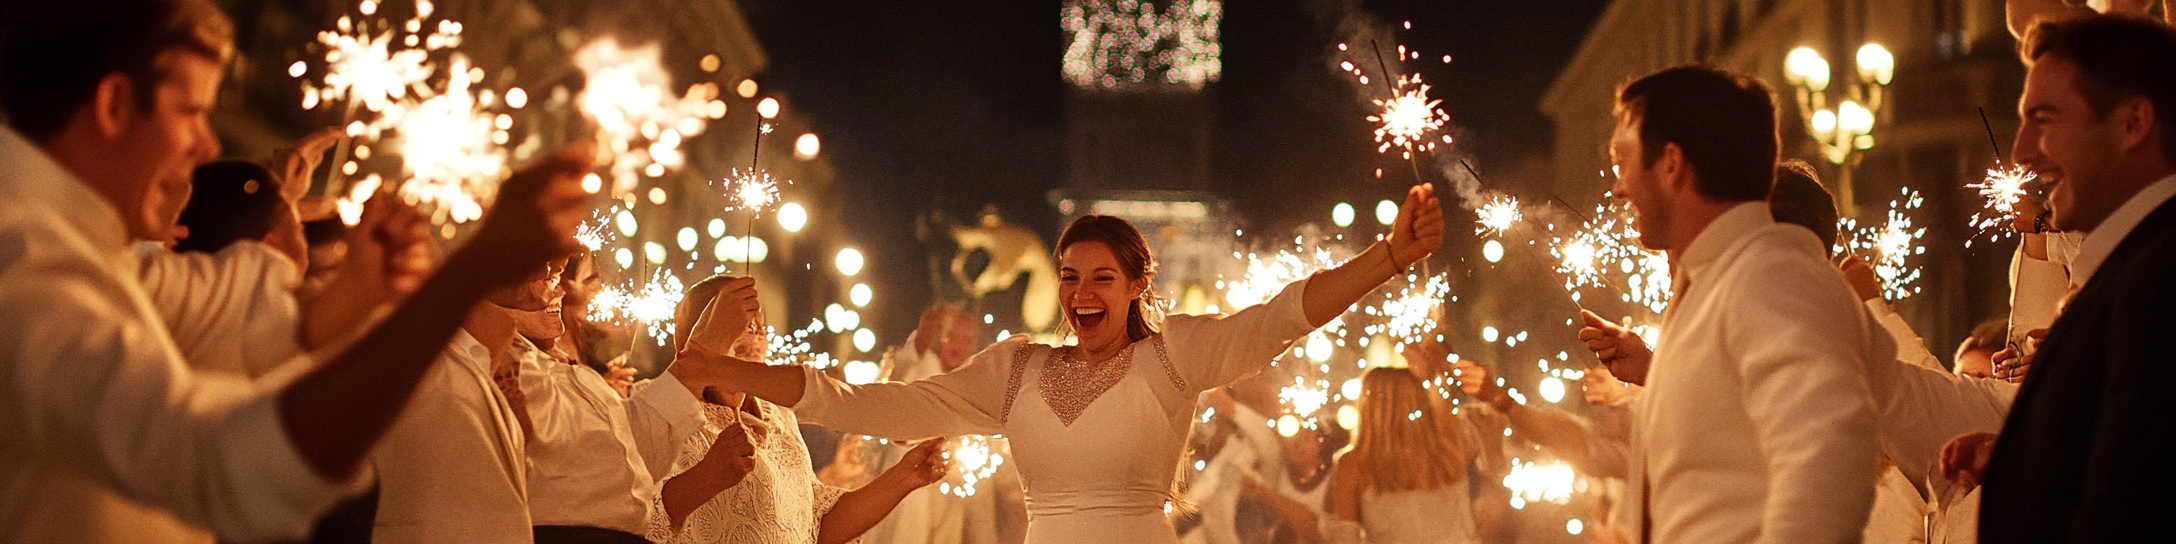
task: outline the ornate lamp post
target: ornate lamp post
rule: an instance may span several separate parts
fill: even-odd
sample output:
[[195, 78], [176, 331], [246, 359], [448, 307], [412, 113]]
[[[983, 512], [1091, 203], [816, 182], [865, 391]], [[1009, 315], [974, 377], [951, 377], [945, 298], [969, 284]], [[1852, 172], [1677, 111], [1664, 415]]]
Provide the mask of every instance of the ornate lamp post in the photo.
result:
[[[1865, 151], [1875, 147], [1874, 130], [1884, 104], [1884, 89], [1892, 81], [1895, 71], [1893, 55], [1880, 44], [1866, 43], [1856, 53], [1856, 79], [1840, 85], [1841, 89], [1831, 89], [1831, 66], [1817, 51], [1809, 47], [1799, 47], [1789, 53], [1785, 59], [1786, 79], [1795, 89], [1796, 101], [1810, 137], [1818, 143], [1824, 159], [1839, 166], [1840, 176], [1834, 185], [1840, 205], [1848, 218], [1855, 209], [1852, 180], [1852, 172]], [[1841, 99], [1831, 107], [1832, 95]]]

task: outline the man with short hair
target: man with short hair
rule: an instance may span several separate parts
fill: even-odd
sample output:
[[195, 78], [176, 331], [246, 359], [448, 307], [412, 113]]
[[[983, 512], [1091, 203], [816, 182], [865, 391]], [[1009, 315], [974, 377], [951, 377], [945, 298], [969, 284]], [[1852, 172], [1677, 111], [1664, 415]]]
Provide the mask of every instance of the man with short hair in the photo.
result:
[[2048, 331], [1998, 437], [1984, 434], [1962, 436], [1944, 449], [1945, 472], [1971, 483], [1985, 470], [1979, 536], [1983, 542], [2136, 542], [2176, 540], [2176, 527], [2165, 519], [2175, 505], [2176, 422], [2170, 420], [2166, 402], [2176, 391], [2176, 365], [2163, 339], [2166, 309], [2176, 306], [2176, 203], [2176, 42], [2176, 31], [2156, 21], [2126, 16], [2098, 15], [2037, 24], [2019, 48], [2029, 70], [2019, 105], [2022, 122], [2015, 144], [2017, 159], [2054, 184], [2050, 199], [2056, 228], [2089, 232], [2071, 270], [2085, 282]]
[[1675, 295], [1664, 321], [1635, 425], [1639, 444], [1628, 491], [1636, 540], [1648, 542], [1730, 542], [1811, 543], [1859, 541], [1872, 504], [1877, 452], [1873, 409], [1862, 371], [1865, 362], [1889, 359], [1887, 338], [1870, 322], [1811, 231], [1774, 222], [1767, 204], [1779, 148], [1771, 91], [1754, 78], [1699, 66], [1665, 69], [1626, 84], [1617, 95], [1615, 135], [1609, 149], [1619, 174], [1613, 192], [1632, 201], [1643, 245], [1670, 253]]
[[[136, 519], [113, 518], [88, 505], [124, 499], [233, 541], [269, 541], [301, 536], [318, 512], [336, 500], [358, 474], [364, 457], [408, 401], [433, 357], [453, 335], [466, 307], [574, 246], [571, 234], [587, 209], [578, 178], [589, 169], [588, 153], [566, 153], [513, 176], [501, 186], [496, 206], [473, 238], [385, 319], [351, 344], [280, 379], [253, 384], [231, 377], [197, 375], [188, 369], [137, 279], [128, 240], [148, 233], [147, 186], [187, 178], [193, 167], [219, 154], [208, 120], [231, 43], [231, 25], [205, 0], [73, 0], [64, 2], [17, 2], [0, 8], [0, 112], [8, 119], [0, 135], [0, 238], [0, 377], [0, 450], [0, 541], [160, 540], [137, 530]], [[383, 246], [362, 251], [397, 251], [427, 241], [428, 233], [417, 229], [376, 233]], [[385, 267], [356, 266], [349, 273], [403, 281]]]

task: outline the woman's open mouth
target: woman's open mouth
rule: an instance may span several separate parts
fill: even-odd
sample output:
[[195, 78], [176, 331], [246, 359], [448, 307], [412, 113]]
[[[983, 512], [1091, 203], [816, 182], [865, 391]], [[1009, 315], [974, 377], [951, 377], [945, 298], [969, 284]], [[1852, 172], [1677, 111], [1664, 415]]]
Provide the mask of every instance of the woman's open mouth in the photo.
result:
[[1106, 310], [1102, 308], [1073, 308], [1074, 321], [1078, 329], [1093, 329], [1108, 317]]

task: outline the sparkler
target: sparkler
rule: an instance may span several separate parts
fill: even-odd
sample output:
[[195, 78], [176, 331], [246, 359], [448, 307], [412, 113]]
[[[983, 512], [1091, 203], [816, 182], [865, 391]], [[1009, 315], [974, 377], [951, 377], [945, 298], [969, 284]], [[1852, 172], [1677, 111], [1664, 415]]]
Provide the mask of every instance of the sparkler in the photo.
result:
[[[450, 20], [429, 21], [435, 7], [427, 0], [417, 0], [413, 16], [396, 27], [378, 16], [380, 2], [364, 0], [356, 5], [360, 18], [343, 14], [331, 30], [319, 32], [316, 42], [323, 48], [323, 69], [315, 82], [304, 78], [302, 108], [311, 110], [324, 106], [343, 108], [342, 123], [348, 137], [335, 151], [331, 176], [344, 179], [357, 173], [358, 165], [347, 158], [368, 159], [370, 147], [390, 131], [402, 137], [399, 149], [406, 176], [395, 188], [410, 203], [435, 203], [434, 223], [461, 222], [481, 217], [482, 201], [487, 201], [505, 170], [505, 131], [511, 127], [511, 117], [492, 117], [484, 110], [496, 97], [487, 91], [470, 91], [481, 73], [456, 51], [461, 42], [462, 23]], [[357, 209], [370, 192], [352, 191], [337, 206]], [[439, 92], [429, 81], [440, 72], [440, 57], [447, 57], [446, 88]], [[311, 74], [308, 61], [296, 61], [287, 72], [298, 80]]]
[[[1399, 76], [1388, 100], [1372, 100], [1382, 111], [1368, 116], [1367, 120], [1379, 124], [1374, 132], [1380, 154], [1394, 147], [1404, 148], [1404, 159], [1411, 160], [1415, 150], [1432, 151], [1437, 144], [1432, 135], [1440, 130], [1449, 120], [1449, 116], [1438, 107], [1442, 101], [1429, 99], [1426, 92], [1431, 88], [1422, 82], [1419, 73], [1406, 76]], [[1442, 137], [1443, 143], [1449, 143], [1450, 137]]]
[[1449, 281], [1447, 275], [1437, 274], [1421, 282], [1417, 276], [1406, 275], [1407, 285], [1378, 305], [1363, 307], [1361, 313], [1387, 319], [1382, 323], [1363, 326], [1363, 332], [1370, 335], [1381, 333], [1386, 334], [1402, 343], [1415, 343], [1438, 327], [1438, 309], [1449, 294]]
[[670, 334], [676, 308], [684, 293], [685, 286], [677, 276], [664, 270], [654, 270], [650, 280], [634, 286], [617, 285], [605, 287], [594, 299], [589, 317], [592, 321], [619, 324], [639, 323], [647, 327], [649, 334], [662, 346]]
[[[1244, 254], [1247, 265], [1242, 281], [1220, 282], [1229, 311], [1235, 311], [1266, 302], [1287, 285], [1325, 269], [1336, 266], [1339, 262], [1328, 249], [1319, 247], [1312, 250], [1282, 250], [1265, 258], [1253, 253]], [[1234, 252], [1234, 258], [1241, 258], [1241, 254]]]
[[1623, 276], [1624, 291], [1620, 297], [1623, 301], [1641, 305], [1659, 314], [1671, 297], [1668, 263], [1665, 254], [1647, 249], [1639, 243], [1639, 233], [1633, 225], [1632, 208], [1620, 200], [1596, 206], [1594, 217], [1586, 220], [1582, 227], [1551, 250], [1551, 254], [1559, 259], [1555, 269], [1566, 276], [1567, 290], [1581, 287], [1604, 288], [1611, 286], [1612, 270]]
[[939, 486], [940, 493], [962, 498], [975, 496], [982, 482], [988, 480], [1005, 461], [1005, 457], [994, 448], [988, 437], [977, 435], [969, 435], [954, 438], [945, 450], [944, 458], [951, 461], [952, 473]]
[[398, 148], [408, 178], [399, 185], [398, 193], [410, 203], [435, 203], [433, 214], [434, 223], [471, 221], [482, 217], [482, 202], [491, 199], [500, 180], [508, 174], [506, 144], [513, 119], [505, 114], [494, 115], [484, 109], [487, 104], [471, 91], [472, 79], [483, 72], [470, 67], [465, 56], [455, 53], [449, 61], [447, 90], [428, 97], [399, 116], [394, 130], [400, 142]]
[[1926, 253], [1920, 242], [1926, 230], [1923, 226], [1915, 228], [1909, 213], [1921, 207], [1924, 199], [1915, 191], [1905, 187], [1897, 200], [1891, 200], [1884, 224], [1860, 228], [1854, 220], [1846, 219], [1839, 223], [1849, 237], [1839, 241], [1835, 250], [1867, 253], [1877, 277], [1881, 280], [1884, 298], [1891, 301], [1900, 300], [1921, 291], [1915, 282], [1922, 276], [1915, 257]]
[[1537, 464], [1533, 462], [1514, 459], [1510, 470], [1502, 480], [1502, 485], [1513, 493], [1511, 504], [1516, 508], [1522, 508], [1525, 504], [1535, 502], [1547, 502], [1555, 504], [1567, 504], [1576, 489], [1577, 473], [1570, 467], [1562, 463]]
[[1478, 220], [1477, 234], [1500, 236], [1524, 218], [1518, 206], [1518, 200], [1514, 197], [1499, 194], [1491, 196], [1489, 200], [1476, 209]]
[[[2018, 165], [1988, 169], [1986, 177], [1979, 183], [1966, 184], [1966, 187], [1974, 189], [1988, 202], [1968, 223], [1983, 234], [1993, 232], [1995, 238], [1999, 239], [2005, 231], [2001, 228], [2017, 211], [2017, 204], [2027, 196], [2026, 185], [2037, 178], [2037, 174]], [[1966, 246], [1970, 246], [1971, 240], [1967, 239]]]
[[710, 119], [722, 118], [727, 107], [718, 98], [718, 86], [708, 82], [689, 86], [683, 95], [676, 98], [670, 92], [671, 76], [660, 64], [661, 49], [656, 43], [627, 48], [611, 37], [595, 39], [576, 51], [574, 62], [586, 75], [585, 87], [575, 103], [582, 114], [596, 124], [600, 151], [613, 156], [607, 167], [615, 196], [634, 192], [642, 176], [661, 177], [685, 164], [686, 156], [678, 149], [685, 139], [703, 133]]

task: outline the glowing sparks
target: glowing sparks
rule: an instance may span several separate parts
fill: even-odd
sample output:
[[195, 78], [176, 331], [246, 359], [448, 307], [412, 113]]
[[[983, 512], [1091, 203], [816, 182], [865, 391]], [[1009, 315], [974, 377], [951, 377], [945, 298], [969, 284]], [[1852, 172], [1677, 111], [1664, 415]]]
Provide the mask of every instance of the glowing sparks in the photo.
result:
[[1414, 151], [1431, 151], [1437, 143], [1431, 136], [1439, 131], [1449, 120], [1449, 116], [1438, 107], [1442, 101], [1429, 99], [1426, 92], [1431, 88], [1422, 82], [1418, 73], [1410, 76], [1401, 76], [1390, 99], [1372, 101], [1382, 110], [1366, 119], [1377, 124], [1374, 134], [1379, 145], [1378, 152], [1386, 152], [1393, 147], [1403, 148], [1409, 154]]
[[1511, 469], [1502, 480], [1502, 485], [1513, 493], [1512, 504], [1517, 507], [1536, 502], [1548, 502], [1554, 504], [1567, 504], [1576, 488], [1577, 474], [1571, 467], [1562, 463], [1537, 464], [1529, 461], [1524, 462], [1514, 459]]
[[988, 437], [977, 435], [969, 435], [951, 439], [943, 455], [950, 462], [950, 471], [944, 481], [939, 483], [939, 493], [962, 498], [975, 496], [983, 482], [992, 477], [1005, 460], [1003, 453], [993, 446]]
[[499, 181], [508, 174], [507, 135], [501, 124], [511, 127], [510, 118], [486, 111], [471, 88], [473, 75], [482, 71], [471, 70], [464, 55], [454, 54], [449, 64], [447, 88], [407, 110], [399, 119], [394, 131], [398, 135], [400, 155], [407, 178], [398, 188], [400, 196], [413, 203], [433, 203], [433, 221], [442, 224], [448, 220], [459, 223], [482, 218], [483, 204], [494, 195]]
[[1434, 331], [1438, 328], [1440, 312], [1439, 308], [1449, 294], [1450, 289], [1448, 277], [1442, 273], [1419, 282], [1417, 277], [1407, 276], [1406, 286], [1389, 296], [1380, 304], [1363, 307], [1362, 314], [1384, 318], [1384, 322], [1363, 327], [1363, 332], [1370, 335], [1382, 333], [1405, 343], [1417, 342], [1426, 334]]
[[1330, 399], [1327, 382], [1322, 380], [1309, 380], [1295, 376], [1293, 385], [1282, 387], [1279, 393], [1280, 405], [1286, 408], [1288, 413], [1303, 419], [1309, 419], [1329, 403]]
[[605, 287], [593, 300], [589, 319], [596, 322], [619, 324], [640, 324], [646, 327], [651, 337], [662, 346], [670, 336], [676, 308], [684, 294], [685, 286], [677, 276], [661, 269], [654, 271], [650, 280], [635, 286], [618, 285]]
[[[376, 17], [376, 2], [365, 1], [357, 7], [362, 19], [344, 15], [337, 20], [335, 30], [319, 32], [317, 40], [324, 50], [324, 69], [320, 81], [303, 83], [305, 110], [341, 102], [351, 114], [359, 108], [374, 113], [388, 113], [420, 89], [425, 89], [436, 67], [432, 57], [434, 51], [456, 47], [460, 44], [460, 23], [445, 20], [433, 26], [425, 23], [434, 9], [429, 1], [417, 1], [415, 16], [401, 24], [389, 24]], [[291, 66], [290, 75], [299, 78], [308, 74], [307, 66]], [[373, 136], [386, 126], [367, 122], [363, 128]], [[427, 26], [432, 32], [421, 32]]]
[[[2017, 212], [2017, 204], [2027, 196], [2026, 185], [2037, 178], [2037, 174], [2019, 165], [2013, 165], [2006, 168], [1993, 168], [1988, 170], [1985, 178], [1979, 183], [1967, 184], [1966, 187], [1974, 189], [1988, 202], [1971, 220], [1970, 225], [1983, 233], [1994, 232], [1994, 238], [1999, 239], [2005, 231], [2004, 226]], [[1969, 246], [1971, 241], [1968, 239], [1965, 245]]]
[[1926, 253], [1921, 240], [1927, 229], [1915, 226], [1909, 212], [1919, 209], [1924, 199], [1915, 191], [1905, 187], [1897, 200], [1891, 200], [1883, 225], [1860, 227], [1851, 219], [1842, 220], [1840, 227], [1846, 234], [1835, 249], [1839, 252], [1848, 251], [1862, 254], [1867, 258], [1881, 284], [1883, 297], [1887, 300], [1900, 300], [1921, 291], [1916, 283], [1921, 276], [1918, 257]]
[[610, 37], [590, 41], [576, 52], [574, 62], [586, 75], [585, 87], [575, 103], [582, 114], [596, 124], [600, 152], [612, 156], [607, 167], [615, 196], [635, 190], [643, 176], [660, 177], [685, 165], [686, 157], [679, 149], [684, 140], [704, 132], [708, 120], [724, 116], [724, 103], [716, 100], [719, 90], [713, 82], [690, 85], [684, 95], [675, 98], [670, 92], [671, 76], [660, 64], [661, 47], [656, 43], [627, 48]]
[[1162, 85], [1174, 85], [1196, 89], [1220, 77], [1222, 68], [1219, 35], [1222, 5], [1220, 0], [1175, 0], [1160, 7], [1152, 2], [1136, 0], [1067, 0], [1061, 9], [1061, 25], [1066, 35], [1067, 46], [1063, 59], [1063, 73], [1068, 82], [1084, 88], [1117, 89]]
[[[1309, 276], [1318, 271], [1335, 266], [1338, 262], [1327, 249], [1318, 248], [1313, 250], [1296, 249], [1279, 251], [1265, 259], [1258, 254], [1250, 253], [1244, 255], [1246, 270], [1242, 280], [1235, 282], [1224, 282], [1224, 299], [1229, 305], [1226, 310], [1235, 311], [1266, 302], [1292, 282]], [[1234, 253], [1235, 258], [1241, 255]]]
[[1501, 235], [1524, 218], [1519, 208], [1517, 198], [1503, 195], [1496, 195], [1476, 210], [1478, 217], [1477, 234], [1487, 234]]
[[1557, 259], [1556, 271], [1565, 276], [1567, 289], [1588, 288], [1608, 288], [1618, 284], [1612, 280], [1621, 276], [1621, 300], [1645, 307], [1658, 314], [1663, 311], [1671, 297], [1669, 271], [1666, 255], [1647, 249], [1639, 243], [1640, 234], [1634, 226], [1631, 207], [1619, 199], [1596, 207], [1594, 218], [1588, 221], [1567, 240], [1561, 240], [1550, 252]]
[[780, 201], [780, 183], [772, 179], [768, 172], [760, 170], [746, 171], [735, 169], [728, 183], [727, 195], [730, 201], [727, 210], [751, 210], [759, 213], [769, 210]]

